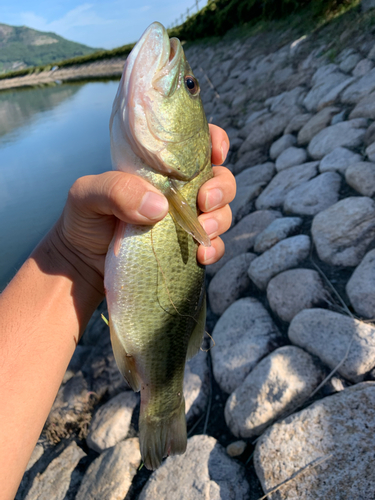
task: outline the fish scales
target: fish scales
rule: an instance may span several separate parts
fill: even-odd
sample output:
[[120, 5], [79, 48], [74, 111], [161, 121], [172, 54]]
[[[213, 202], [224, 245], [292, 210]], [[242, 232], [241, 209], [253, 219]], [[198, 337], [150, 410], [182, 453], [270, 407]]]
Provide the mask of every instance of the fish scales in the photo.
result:
[[133, 389], [141, 392], [141, 406], [139, 423], [141, 455], [147, 468], [156, 469], [164, 456], [185, 452], [187, 440], [183, 388], [185, 361], [199, 350], [204, 331], [205, 313], [204, 267], [196, 263], [197, 241], [209, 246], [209, 239], [197, 219], [196, 198], [200, 186], [212, 176], [209, 130], [199, 95], [199, 88], [177, 39], [169, 40], [165, 30], [159, 23], [152, 23], [129, 56], [114, 104], [111, 119], [111, 155], [114, 168], [139, 175], [160, 189], [168, 198], [171, 210], [164, 219], [153, 226], [141, 226], [119, 223], [107, 254], [105, 270], [105, 285], [110, 318], [111, 338], [115, 357], [120, 370]]

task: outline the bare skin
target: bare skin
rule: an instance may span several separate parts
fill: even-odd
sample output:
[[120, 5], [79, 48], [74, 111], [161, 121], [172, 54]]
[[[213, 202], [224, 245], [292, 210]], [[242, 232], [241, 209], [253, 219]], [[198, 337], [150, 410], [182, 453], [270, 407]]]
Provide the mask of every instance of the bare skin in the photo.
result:
[[[114, 231], [117, 217], [127, 223], [153, 224], [164, 217], [168, 210], [167, 201], [156, 189], [145, 181], [132, 175], [118, 172], [107, 172], [101, 175], [84, 177], [77, 180], [70, 190], [67, 202], [60, 219], [27, 260], [0, 297], [0, 401], [0, 470], [0, 500], [12, 500], [52, 405], [73, 352], [90, 317], [104, 296], [103, 280], [105, 256]], [[220, 259], [224, 252], [224, 245], [219, 236], [229, 228], [231, 223], [231, 212], [228, 204], [235, 197], [235, 182], [231, 173], [225, 167], [214, 167], [214, 177], [204, 184], [198, 193], [198, 206], [202, 213], [199, 217], [211, 239], [212, 248], [198, 247], [197, 258], [202, 264], [211, 264]], [[213, 164], [222, 164], [229, 148], [228, 136], [220, 127], [211, 126]]]

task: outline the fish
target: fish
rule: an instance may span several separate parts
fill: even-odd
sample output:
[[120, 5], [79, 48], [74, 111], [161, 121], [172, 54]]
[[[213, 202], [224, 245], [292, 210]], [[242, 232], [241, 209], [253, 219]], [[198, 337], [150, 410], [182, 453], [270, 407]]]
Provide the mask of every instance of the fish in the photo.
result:
[[210, 133], [200, 96], [200, 87], [185, 56], [181, 43], [177, 38], [170, 38], [161, 23], [155, 22], [148, 27], [127, 58], [112, 110], [110, 122], [112, 168], [140, 176], [160, 190], [169, 200], [169, 212], [164, 219], [151, 226], [133, 225], [118, 221], [106, 258], [104, 282], [108, 307], [111, 340], [115, 359], [120, 371], [132, 389], [140, 392], [139, 438], [142, 461], [147, 468], [153, 470], [159, 467], [164, 457], [184, 453], [187, 445], [187, 438], [183, 384], [185, 362], [199, 351], [205, 331], [206, 308], [205, 281], [205, 268], [196, 261], [197, 244], [210, 245], [210, 239], [198, 221], [197, 194], [202, 184], [212, 177]]

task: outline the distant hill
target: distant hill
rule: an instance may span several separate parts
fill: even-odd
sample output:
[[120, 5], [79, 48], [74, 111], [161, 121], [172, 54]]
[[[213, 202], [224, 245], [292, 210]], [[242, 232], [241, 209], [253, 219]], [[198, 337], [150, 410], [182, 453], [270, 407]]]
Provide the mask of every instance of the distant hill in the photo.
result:
[[12, 26], [0, 23], [0, 73], [26, 68], [32, 66], [37, 66], [55, 62], [74, 57], [90, 54], [101, 49], [88, 47], [88, 46], [70, 41], [52, 32], [42, 32], [23, 26]]

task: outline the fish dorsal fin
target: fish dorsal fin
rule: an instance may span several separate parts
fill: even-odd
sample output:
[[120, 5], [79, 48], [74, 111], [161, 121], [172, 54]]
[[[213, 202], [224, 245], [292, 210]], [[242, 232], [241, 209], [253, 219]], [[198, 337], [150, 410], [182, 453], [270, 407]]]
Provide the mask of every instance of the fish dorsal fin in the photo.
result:
[[172, 216], [179, 225], [199, 243], [206, 247], [212, 246], [209, 237], [201, 225], [196, 214], [191, 208], [186, 200], [178, 190], [173, 181], [171, 181], [169, 188], [165, 194], [169, 202], [169, 209]]
[[135, 362], [134, 358], [126, 352], [119, 338], [111, 321], [109, 323], [110, 329], [110, 333], [111, 341], [115, 359], [118, 367], [121, 373], [133, 391], [139, 392], [141, 387], [141, 380], [139, 375], [136, 369]]
[[[187, 355], [187, 359], [189, 359], [196, 355], [200, 348], [202, 343], [205, 331], [206, 315], [206, 296], [204, 295], [203, 301], [195, 327], [191, 335], [188, 346]], [[205, 295], [204, 287], [203, 292]]]

